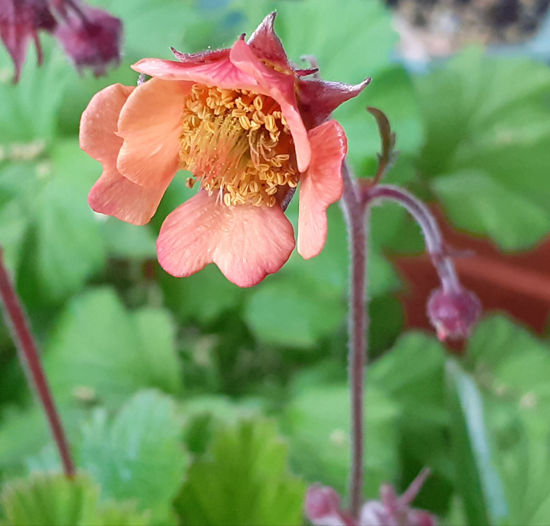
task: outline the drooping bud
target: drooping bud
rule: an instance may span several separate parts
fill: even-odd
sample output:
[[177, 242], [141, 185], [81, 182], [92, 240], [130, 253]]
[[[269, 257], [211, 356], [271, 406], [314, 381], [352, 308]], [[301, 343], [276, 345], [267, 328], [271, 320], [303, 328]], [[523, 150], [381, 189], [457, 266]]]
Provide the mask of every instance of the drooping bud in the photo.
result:
[[65, 51], [79, 70], [86, 68], [91, 68], [96, 76], [104, 74], [108, 65], [112, 63], [118, 64], [120, 60], [120, 44], [122, 28], [121, 20], [100, 9], [83, 6], [75, 13], [69, 14], [63, 25], [58, 26], [55, 35], [61, 43]]
[[44, 0], [0, 0], [0, 35], [13, 61], [15, 68], [15, 83], [19, 78], [22, 66], [24, 62], [30, 38], [34, 40], [37, 49], [38, 63], [42, 62], [42, 51], [38, 37], [38, 30], [44, 30], [52, 33], [56, 26], [56, 21], [49, 9], [48, 3]]
[[427, 308], [428, 317], [435, 328], [437, 332], [438, 338], [442, 341], [447, 340], [455, 340], [467, 338], [481, 313], [481, 304], [478, 298], [473, 292], [460, 288], [456, 291], [446, 291], [440, 288], [433, 291], [428, 301]]

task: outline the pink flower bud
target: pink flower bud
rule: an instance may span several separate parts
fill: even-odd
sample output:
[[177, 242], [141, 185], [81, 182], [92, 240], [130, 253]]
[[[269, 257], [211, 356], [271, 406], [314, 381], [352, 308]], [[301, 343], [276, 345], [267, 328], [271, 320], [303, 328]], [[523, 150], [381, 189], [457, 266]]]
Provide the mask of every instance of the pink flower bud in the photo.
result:
[[478, 319], [481, 313], [481, 303], [475, 294], [465, 289], [460, 288], [458, 291], [445, 291], [442, 289], [437, 289], [433, 291], [428, 301], [427, 308], [428, 315], [431, 322], [437, 331], [438, 337], [441, 341], [448, 339], [451, 340], [463, 339], [468, 337], [472, 328]]

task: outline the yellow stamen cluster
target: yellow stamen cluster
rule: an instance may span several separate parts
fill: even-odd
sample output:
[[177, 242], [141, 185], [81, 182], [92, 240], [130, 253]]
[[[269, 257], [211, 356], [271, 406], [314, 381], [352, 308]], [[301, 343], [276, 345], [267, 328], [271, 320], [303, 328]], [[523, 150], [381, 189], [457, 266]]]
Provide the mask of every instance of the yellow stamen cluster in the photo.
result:
[[[276, 195], [281, 188], [295, 187], [299, 181], [291, 135], [279, 106], [273, 99], [244, 90], [229, 90], [195, 84], [186, 100], [182, 121], [180, 159], [181, 167], [192, 172], [200, 181], [203, 188], [211, 194], [216, 193], [227, 206], [250, 204], [257, 206], [275, 206]], [[191, 178], [188, 183], [191, 187], [195, 181]]]

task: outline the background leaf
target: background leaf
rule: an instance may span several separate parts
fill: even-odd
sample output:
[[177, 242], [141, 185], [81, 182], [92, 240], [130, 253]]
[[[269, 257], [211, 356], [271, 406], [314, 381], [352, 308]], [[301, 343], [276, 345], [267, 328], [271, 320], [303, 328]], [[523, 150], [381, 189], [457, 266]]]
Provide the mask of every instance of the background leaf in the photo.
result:
[[38, 473], [29, 478], [8, 482], [3, 486], [0, 498], [6, 526], [35, 526], [43, 524], [54, 526], [83, 526], [87, 525], [102, 526], [149, 526], [148, 515], [136, 512], [134, 505], [130, 503], [119, 504], [112, 501], [105, 505], [100, 505], [99, 500], [100, 488], [86, 475], [79, 474], [71, 480], [62, 474]]
[[[321, 481], [344, 493], [347, 484], [350, 458], [349, 413], [349, 394], [345, 384], [297, 386], [298, 391], [288, 407], [284, 421], [284, 428], [289, 437], [291, 445], [291, 458], [296, 470], [305, 475], [311, 483]], [[366, 481], [366, 494], [370, 497], [377, 497], [380, 484], [384, 481], [394, 480], [397, 466], [397, 434], [398, 408], [378, 388], [367, 386], [365, 405], [368, 409], [365, 414], [369, 445], [366, 449], [365, 469], [368, 474]]]
[[181, 423], [176, 416], [174, 404], [170, 398], [153, 391], [144, 391], [134, 396], [109, 423], [105, 410], [98, 410], [89, 424], [83, 428], [83, 435], [78, 452], [79, 466], [88, 471], [101, 485], [104, 498], [135, 499], [142, 510], [150, 509], [152, 521], [156, 523], [164, 523], [170, 515], [170, 504], [181, 484], [186, 464], [186, 456], [180, 443]]
[[463, 504], [469, 524], [496, 524], [508, 514], [508, 508], [500, 475], [496, 468], [483, 415], [483, 403], [479, 392], [473, 380], [455, 362], [447, 362], [447, 369], [452, 419], [452, 437], [458, 490], [461, 494]]
[[[504, 249], [521, 249], [532, 245], [548, 231], [550, 219], [546, 206], [549, 196], [545, 179], [550, 159], [547, 145], [550, 138], [548, 91], [550, 87], [550, 73], [546, 66], [525, 58], [512, 58], [500, 59], [484, 56], [480, 50], [470, 49], [453, 58], [445, 69], [437, 69], [425, 77], [415, 77], [426, 130], [426, 140], [418, 159], [419, 171], [443, 202], [452, 219], [459, 226], [473, 232], [488, 235]], [[521, 78], [523, 82], [510, 82], [514, 78]], [[468, 199], [463, 198], [468, 188]]]
[[183, 524], [201, 526], [225, 524], [239, 525], [292, 525], [301, 523], [305, 486], [302, 481], [289, 473], [287, 465], [287, 447], [277, 436], [274, 425], [260, 420], [243, 420], [219, 433], [214, 437], [209, 453], [195, 461], [190, 468], [185, 482], [176, 502], [176, 508]]
[[171, 319], [165, 311], [149, 308], [129, 313], [111, 289], [102, 288], [87, 292], [70, 302], [60, 319], [50, 340], [45, 361], [45, 367], [55, 392], [60, 399], [73, 400], [82, 397], [100, 400], [110, 406], [116, 405], [139, 389], [146, 386], [156, 387], [176, 394], [181, 388], [181, 378], [178, 359], [174, 347], [175, 332]]

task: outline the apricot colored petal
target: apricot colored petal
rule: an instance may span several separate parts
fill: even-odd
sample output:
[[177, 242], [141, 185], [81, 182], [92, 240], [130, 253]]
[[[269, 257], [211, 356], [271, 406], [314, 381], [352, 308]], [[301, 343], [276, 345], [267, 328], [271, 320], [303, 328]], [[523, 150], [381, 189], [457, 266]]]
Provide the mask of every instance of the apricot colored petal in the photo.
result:
[[274, 63], [281, 65], [290, 69], [286, 53], [282, 44], [279, 38], [274, 31], [274, 23], [277, 13], [273, 12], [266, 16], [250, 37], [247, 43], [252, 49], [256, 56]]
[[228, 207], [218, 201], [215, 195], [210, 196], [202, 190], [192, 198], [168, 215], [161, 228], [157, 243], [158, 258], [161, 265], [168, 273], [178, 277], [185, 277], [193, 274], [212, 262], [218, 266], [227, 279], [241, 287], [249, 287], [255, 285], [264, 279], [266, 275], [278, 271], [289, 257], [294, 247], [294, 238], [292, 225], [278, 206], [270, 207], [240, 206]]
[[369, 85], [371, 79], [369, 77], [359, 84], [353, 85], [316, 79], [303, 79], [299, 81], [298, 88], [298, 97], [299, 105], [304, 121], [308, 127], [314, 127], [325, 121], [336, 108], [346, 101], [359, 95], [365, 87]]
[[145, 225], [155, 213], [167, 186], [153, 187], [145, 187], [135, 184], [114, 170], [105, 170], [99, 179], [92, 188], [88, 197], [88, 203], [94, 211], [115, 217], [123, 221], [137, 225]]
[[295, 144], [297, 164], [300, 172], [304, 172], [309, 165], [311, 157], [311, 150], [307, 132], [298, 108], [294, 84], [295, 78], [294, 74], [287, 74], [276, 71], [264, 65], [261, 60], [257, 57], [249, 45], [242, 40], [238, 40], [231, 49], [230, 56], [231, 62], [248, 75], [254, 77], [258, 84], [257, 91], [271, 97], [278, 102], [289, 127]]
[[97, 160], [105, 164], [116, 165], [116, 158], [123, 142], [121, 138], [116, 135], [117, 124], [121, 109], [132, 92], [136, 88], [119, 84], [115, 84], [105, 88], [94, 95], [81, 117], [79, 138], [81, 149]]
[[138, 225], [146, 224], [154, 214], [166, 187], [150, 189], [134, 184], [116, 171], [116, 160], [123, 142], [116, 132], [117, 124], [120, 112], [127, 99], [135, 88], [116, 84], [104, 89], [95, 95], [82, 115], [80, 127], [80, 145], [83, 150], [102, 163], [103, 167], [102, 175], [92, 188], [88, 197], [88, 201], [92, 209], [98, 212], [116, 217], [124, 221]]
[[177, 171], [179, 162], [179, 137], [184, 100], [191, 88], [191, 83], [165, 81], [157, 79], [151, 79], [136, 88], [123, 107], [118, 122], [118, 134], [124, 141], [118, 157], [117, 169], [132, 182], [148, 187], [158, 186], [165, 187]]
[[326, 241], [327, 229], [327, 222], [326, 211], [329, 205], [339, 200], [343, 194], [344, 185], [341, 172], [342, 166], [347, 150], [347, 140], [343, 129], [337, 121], [331, 120], [309, 131], [313, 155], [310, 167], [302, 177], [300, 187], [298, 231], [298, 252], [306, 259], [314, 257], [320, 253]]
[[134, 70], [151, 76], [158, 79], [171, 80], [189, 81], [206, 85], [229, 89], [254, 89], [257, 84], [256, 80], [242, 71], [229, 60], [229, 50], [220, 50], [212, 57], [207, 59], [203, 58], [191, 59], [183, 62], [151, 58], [145, 58], [131, 66]]

